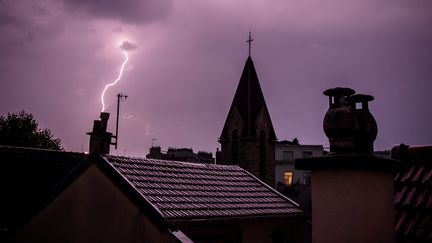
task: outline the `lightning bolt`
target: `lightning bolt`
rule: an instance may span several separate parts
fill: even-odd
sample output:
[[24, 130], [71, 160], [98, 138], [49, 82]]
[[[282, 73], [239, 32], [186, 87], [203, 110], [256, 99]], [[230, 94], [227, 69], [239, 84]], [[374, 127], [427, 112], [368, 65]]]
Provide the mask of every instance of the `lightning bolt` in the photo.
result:
[[108, 88], [115, 85], [120, 81], [123, 74], [124, 69], [129, 59], [126, 51], [123, 51], [123, 52], [125, 59], [122, 65], [118, 76], [117, 79], [110, 83], [105, 86], [101, 95], [102, 111], [103, 112], [108, 107], [105, 105], [104, 98], [105, 92], [106, 92]]

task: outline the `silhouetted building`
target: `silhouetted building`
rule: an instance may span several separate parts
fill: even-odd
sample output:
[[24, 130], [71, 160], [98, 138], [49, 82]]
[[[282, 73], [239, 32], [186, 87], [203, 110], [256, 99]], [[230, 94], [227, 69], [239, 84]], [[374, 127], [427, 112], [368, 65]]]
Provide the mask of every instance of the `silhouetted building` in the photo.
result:
[[42, 208], [41, 204], [48, 197], [55, 186], [81, 162], [85, 159], [87, 155], [83, 153], [70, 152], [18, 147], [0, 146], [0, 184], [2, 189], [2, 193], [0, 203], [0, 242], [7, 242], [11, 241], [15, 233], [20, 229]]
[[382, 151], [374, 151], [374, 155], [380, 157], [387, 158], [391, 158], [391, 151], [389, 150], [386, 150]]
[[280, 192], [297, 202], [302, 210], [306, 215], [310, 215], [311, 211], [311, 205], [310, 182], [311, 172], [307, 170], [300, 170], [295, 168], [295, 159], [305, 158], [320, 157], [324, 155], [323, 145], [303, 145], [299, 144], [298, 140], [294, 138], [294, 141], [285, 140], [276, 142], [275, 153], [275, 177], [276, 189]]
[[219, 141], [221, 145], [221, 151], [217, 155], [217, 164], [236, 164], [250, 172], [268, 184], [274, 187], [274, 162], [276, 137], [270, 117], [260, 85], [256, 71], [251, 57], [249, 56], [246, 61], [236, 92], [222, 131]]
[[285, 140], [282, 141], [277, 141], [275, 148], [275, 182], [278, 189], [280, 185], [281, 186], [289, 186], [293, 184], [301, 184], [306, 185], [310, 183], [310, 171], [300, 170], [295, 169], [295, 159], [305, 158], [320, 157], [324, 155], [323, 145], [305, 145]]
[[195, 154], [191, 148], [174, 148], [170, 147], [166, 152], [163, 152], [159, 146], [151, 146], [149, 154], [146, 155], [146, 158], [154, 159], [158, 159], [189, 162], [203, 163], [207, 163], [214, 164], [215, 160], [211, 152], [200, 151]]
[[[305, 218], [295, 202], [279, 193], [245, 170], [235, 165], [219, 165], [115, 156], [105, 154], [106, 150], [97, 150], [76, 166], [62, 179], [55, 186], [47, 196], [38, 201], [34, 211], [26, 219], [11, 235], [14, 242], [172, 242], [287, 242], [304, 242], [307, 236]], [[91, 141], [100, 141], [93, 137], [96, 133], [91, 133]], [[107, 128], [99, 130], [99, 134], [105, 134]], [[21, 189], [11, 186], [19, 194]], [[37, 155], [33, 155], [33, 159], [38, 161]], [[95, 147], [91, 142], [89, 147]]]
[[275, 238], [291, 242], [302, 242], [305, 235], [303, 220], [301, 213], [296, 204], [255, 178], [251, 174], [237, 166], [228, 166], [135, 158], [93, 154], [86, 160], [55, 189], [56, 193], [52, 199], [15, 237], [17, 242], [99, 242], [182, 242], [186, 239], [198, 242], [271, 242]]

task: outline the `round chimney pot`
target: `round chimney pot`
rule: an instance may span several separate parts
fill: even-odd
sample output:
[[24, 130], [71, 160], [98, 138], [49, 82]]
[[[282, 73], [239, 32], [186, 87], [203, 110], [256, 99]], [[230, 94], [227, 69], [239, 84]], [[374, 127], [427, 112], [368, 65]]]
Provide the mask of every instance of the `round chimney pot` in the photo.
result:
[[327, 96], [349, 96], [355, 94], [355, 90], [354, 90], [350, 88], [342, 87], [334, 87], [336, 88], [331, 88], [324, 91], [323, 94]]
[[101, 112], [100, 114], [100, 118], [103, 119], [109, 119], [110, 113], [106, 112]]
[[[369, 154], [373, 154], [373, 143], [376, 138], [378, 130], [376, 121], [368, 109], [368, 102], [374, 100], [374, 96], [363, 94], [355, 94], [354, 89], [337, 87], [336, 88], [328, 89], [323, 93], [331, 98], [328, 99], [330, 100], [329, 108], [325, 115], [323, 125], [325, 134], [329, 139], [331, 152], [340, 153], [348, 153]], [[356, 108], [356, 103], [361, 103], [363, 108], [359, 109]]]
[[370, 95], [362, 94], [355, 94], [349, 97], [349, 101], [355, 103], [365, 102], [369, 102], [374, 100], [374, 97]]

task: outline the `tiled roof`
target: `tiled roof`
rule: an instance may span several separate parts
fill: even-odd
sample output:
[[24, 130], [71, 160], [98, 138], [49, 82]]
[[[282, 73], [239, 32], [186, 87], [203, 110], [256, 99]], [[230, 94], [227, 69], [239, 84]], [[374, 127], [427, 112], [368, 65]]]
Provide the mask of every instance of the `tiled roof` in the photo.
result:
[[416, 147], [404, 148], [401, 144], [400, 159], [408, 163], [406, 168], [396, 175], [395, 180], [395, 195], [394, 199], [396, 212], [395, 223], [396, 230], [398, 237], [398, 242], [432, 242], [432, 146], [429, 147], [429, 153], [426, 147]]
[[228, 166], [157, 160], [141, 158], [134, 158], [105, 155], [106, 160], [148, 201], [160, 212], [165, 219], [174, 221], [179, 220], [244, 217], [287, 216], [298, 214], [302, 212], [295, 203], [277, 192], [238, 166]]

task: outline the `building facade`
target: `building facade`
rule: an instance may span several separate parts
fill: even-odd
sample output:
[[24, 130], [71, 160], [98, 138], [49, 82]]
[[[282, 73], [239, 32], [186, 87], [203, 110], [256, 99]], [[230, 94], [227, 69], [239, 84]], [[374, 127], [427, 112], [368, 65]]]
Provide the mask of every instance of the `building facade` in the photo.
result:
[[276, 142], [275, 151], [275, 184], [278, 188], [286, 186], [290, 186], [293, 184], [301, 184], [305, 185], [309, 184], [310, 180], [310, 171], [300, 170], [295, 169], [295, 159], [318, 157], [323, 156], [324, 150], [322, 145], [301, 145], [298, 143], [284, 140]]

